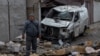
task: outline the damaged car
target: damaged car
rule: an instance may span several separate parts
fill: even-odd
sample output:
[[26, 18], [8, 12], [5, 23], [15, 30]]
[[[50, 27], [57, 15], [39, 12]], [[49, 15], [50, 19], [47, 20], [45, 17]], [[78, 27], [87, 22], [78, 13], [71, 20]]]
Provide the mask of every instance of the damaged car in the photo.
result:
[[64, 39], [73, 40], [75, 37], [79, 36], [79, 35], [84, 33], [89, 26], [88, 17], [88, 12], [86, 7], [84, 6], [74, 6], [67, 5], [63, 6], [58, 6], [51, 9], [46, 16], [41, 22], [43, 30], [44, 37], [49, 38], [50, 37], [54, 39], [57, 38], [55, 39], [59, 39], [66, 40]]

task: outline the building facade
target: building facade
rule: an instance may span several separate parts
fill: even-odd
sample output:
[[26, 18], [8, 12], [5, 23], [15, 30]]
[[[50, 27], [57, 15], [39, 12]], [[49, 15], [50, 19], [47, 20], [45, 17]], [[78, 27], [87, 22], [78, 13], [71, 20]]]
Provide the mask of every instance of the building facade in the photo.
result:
[[21, 28], [25, 21], [26, 17], [26, 1], [24, 0], [0, 0], [0, 41], [7, 41], [15, 39], [15, 37], [20, 35], [21, 34], [22, 34]]

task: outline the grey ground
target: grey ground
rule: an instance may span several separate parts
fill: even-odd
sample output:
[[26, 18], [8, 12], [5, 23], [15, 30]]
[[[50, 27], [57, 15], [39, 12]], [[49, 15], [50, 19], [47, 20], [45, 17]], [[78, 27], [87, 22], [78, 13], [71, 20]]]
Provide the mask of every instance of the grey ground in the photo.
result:
[[96, 23], [95, 23], [91, 25], [90, 24], [90, 29], [88, 29], [84, 35], [85, 36], [80, 36], [77, 38], [76, 39], [76, 40], [71, 43], [73, 44], [77, 44], [82, 43], [86, 41], [91, 40], [94, 42], [98, 41], [99, 43], [100, 41], [100, 22]]

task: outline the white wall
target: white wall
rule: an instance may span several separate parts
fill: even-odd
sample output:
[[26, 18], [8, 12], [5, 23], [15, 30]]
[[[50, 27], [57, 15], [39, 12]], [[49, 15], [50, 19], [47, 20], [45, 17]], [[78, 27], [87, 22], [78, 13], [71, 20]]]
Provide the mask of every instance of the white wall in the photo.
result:
[[[10, 22], [11, 20], [10, 24], [11, 28], [10, 27], [11, 31], [10, 30], [11, 33], [11, 39], [13, 39], [17, 36], [21, 34], [21, 31], [19, 29], [21, 28], [25, 21], [26, 17], [26, 0], [9, 0], [10, 6], [9, 4], [10, 8]], [[0, 0], [0, 23], [1, 21], [0, 26], [0, 40], [4, 41], [8, 41], [8, 33], [9, 35], [8, 28], [8, 5], [7, 0]]]
[[96, 22], [100, 21], [100, 2], [94, 2], [94, 22]]
[[34, 4], [38, 3], [39, 0], [27, 0], [27, 7], [33, 7]]
[[8, 9], [7, 11], [8, 6], [7, 5], [7, 1], [5, 0], [0, 0], [0, 40], [4, 41], [5, 39], [8, 40]]

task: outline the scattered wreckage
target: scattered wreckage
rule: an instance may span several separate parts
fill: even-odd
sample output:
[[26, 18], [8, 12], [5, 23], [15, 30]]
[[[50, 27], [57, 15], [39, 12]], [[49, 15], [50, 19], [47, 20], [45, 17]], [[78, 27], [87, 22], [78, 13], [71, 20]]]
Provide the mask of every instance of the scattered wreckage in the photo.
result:
[[[25, 42], [21, 37], [21, 35], [17, 37], [16, 36], [15, 40], [12, 40], [8, 42], [4, 42], [0, 41], [0, 56], [13, 56], [17, 55], [18, 56], [23, 56], [22, 52], [23, 54], [25, 51], [26, 46], [25, 48]], [[20, 54], [21, 55], [19, 55], [19, 54]]]
[[89, 26], [88, 21], [88, 12], [86, 7], [84, 6], [79, 6], [69, 5], [65, 5], [63, 6], [58, 6], [53, 8], [49, 11], [47, 15], [41, 22], [43, 30], [44, 36], [44, 37], [48, 39], [49, 37], [59, 39], [65, 40], [66, 39], [73, 40], [75, 36], [76, 37], [79, 36], [79, 35], [84, 33]]
[[[72, 45], [68, 46], [61, 46], [52, 44], [52, 42], [45, 41], [43, 42], [38, 42], [37, 46], [38, 45], [37, 49], [38, 48], [37, 52], [38, 51], [37, 53], [39, 54], [34, 54], [36, 53], [29, 55], [32, 56], [70, 56], [74, 55], [79, 56], [87, 56], [85, 55], [92, 56], [96, 56], [100, 53], [98, 53], [100, 51], [100, 42], [96, 42], [94, 43], [91, 41], [86, 41], [86, 42], [75, 45], [70, 46]], [[17, 53], [17, 56], [23, 56], [23, 55], [25, 52], [25, 39], [24, 41], [21, 37], [20, 39], [21, 36], [17, 36], [19, 37], [17, 38], [13, 41], [10, 41], [6, 43], [1, 41], [0, 42], [0, 55], [3, 56], [16, 56]], [[97, 53], [94, 52], [95, 50]], [[94, 46], [95, 48], [96, 49], [93, 48]], [[94, 45], [95, 43], [95, 47]], [[91, 50], [93, 51], [90, 51]]]

